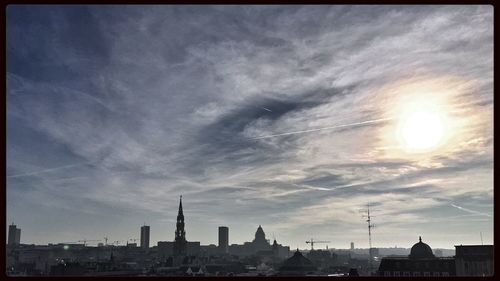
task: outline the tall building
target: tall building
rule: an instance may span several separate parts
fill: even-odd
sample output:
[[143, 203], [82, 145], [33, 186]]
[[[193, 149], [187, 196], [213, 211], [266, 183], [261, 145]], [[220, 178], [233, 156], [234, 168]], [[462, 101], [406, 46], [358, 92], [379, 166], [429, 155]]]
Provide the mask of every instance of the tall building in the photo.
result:
[[228, 253], [229, 247], [228, 231], [229, 231], [228, 227], [222, 226], [221, 225], [218, 229], [219, 233], [218, 234], [219, 242], [218, 246], [221, 253], [226, 254]]
[[185, 226], [182, 206], [182, 196], [181, 194], [180, 199], [180, 200], [177, 219], [175, 235], [175, 238], [173, 248], [173, 255], [176, 256], [185, 256], [187, 253], [187, 242], [185, 237], [185, 233], [184, 226]]
[[21, 238], [20, 239], [21, 235], [21, 229], [17, 228], [16, 230], [15, 241], [16, 244], [20, 244]]
[[17, 226], [12, 223], [13, 224], [9, 225], [8, 239], [8, 245], [20, 244], [20, 241], [21, 229], [18, 229]]
[[141, 244], [141, 248], [145, 249], [149, 249], [150, 235], [150, 226], [147, 226], [145, 225], [141, 227], [141, 234], [140, 238]]
[[350, 250], [354, 250], [355, 249], [354, 246], [354, 242], [351, 242], [350, 245]]

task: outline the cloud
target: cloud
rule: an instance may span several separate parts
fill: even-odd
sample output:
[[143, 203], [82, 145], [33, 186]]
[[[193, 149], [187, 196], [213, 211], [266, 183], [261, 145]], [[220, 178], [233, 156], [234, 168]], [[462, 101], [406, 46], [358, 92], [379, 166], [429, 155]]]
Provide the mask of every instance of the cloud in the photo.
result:
[[[410, 233], [426, 229], [437, 243], [448, 245], [447, 230], [436, 231], [436, 220], [452, 215], [450, 201], [459, 206], [465, 204], [486, 214], [492, 209], [493, 11], [490, 6], [209, 6], [203, 7], [105, 6], [54, 7], [12, 6], [7, 14], [7, 129], [8, 213], [24, 219], [42, 209], [45, 215], [74, 207], [104, 222], [111, 222], [122, 233], [133, 233], [145, 217], [150, 220], [158, 240], [171, 239], [178, 195], [183, 193], [190, 239], [211, 243], [203, 234], [218, 224], [229, 224], [235, 242], [247, 241], [260, 223], [283, 239], [280, 243], [298, 243], [311, 235], [309, 231], [342, 239], [365, 241], [365, 224], [357, 210], [369, 201], [378, 203], [381, 241], [396, 232]], [[412, 91], [427, 91], [447, 100], [455, 134], [446, 147], [430, 155], [410, 155], [401, 152], [392, 134], [399, 100], [410, 95]], [[54, 221], [53, 229], [69, 229], [73, 222]], [[457, 222], [454, 232], [470, 232], [471, 226]], [[120, 213], [130, 214], [127, 222], [116, 220]], [[491, 228], [490, 221], [478, 222], [478, 227]], [[398, 244], [408, 243], [408, 238], [398, 236]], [[29, 203], [29, 210], [18, 207]]]

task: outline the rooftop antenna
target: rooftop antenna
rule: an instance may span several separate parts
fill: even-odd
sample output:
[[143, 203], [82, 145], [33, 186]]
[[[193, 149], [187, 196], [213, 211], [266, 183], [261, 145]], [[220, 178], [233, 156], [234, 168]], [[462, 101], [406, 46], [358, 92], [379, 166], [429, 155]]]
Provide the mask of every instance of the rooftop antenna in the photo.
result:
[[482, 245], [484, 245], [483, 242], [482, 232], [480, 232], [481, 242]]

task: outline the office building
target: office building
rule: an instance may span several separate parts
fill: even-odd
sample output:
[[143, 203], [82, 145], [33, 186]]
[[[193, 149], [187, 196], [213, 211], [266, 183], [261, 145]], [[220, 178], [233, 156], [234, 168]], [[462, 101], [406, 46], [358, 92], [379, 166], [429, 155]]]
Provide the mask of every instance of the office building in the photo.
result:
[[221, 225], [218, 229], [219, 233], [218, 234], [219, 243], [218, 246], [221, 254], [227, 254], [229, 250], [228, 227], [222, 226]]
[[13, 224], [9, 225], [8, 239], [8, 245], [15, 245], [15, 244], [19, 245], [20, 243], [21, 229], [18, 229], [17, 226], [12, 223]]
[[145, 225], [141, 227], [141, 238], [140, 243], [141, 248], [146, 249], [146, 250], [149, 249], [150, 237], [150, 226], [147, 226]]

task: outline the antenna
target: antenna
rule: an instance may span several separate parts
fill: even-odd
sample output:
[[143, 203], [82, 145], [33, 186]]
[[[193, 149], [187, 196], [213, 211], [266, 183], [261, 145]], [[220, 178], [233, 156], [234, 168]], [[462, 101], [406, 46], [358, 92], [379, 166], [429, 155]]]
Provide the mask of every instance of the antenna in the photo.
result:
[[371, 233], [371, 229], [375, 227], [371, 222], [370, 207], [370, 203], [368, 203], [367, 206], [367, 215], [363, 215], [364, 218], [367, 218], [366, 222], [368, 223], [369, 244], [369, 254], [370, 258], [369, 263], [370, 273], [373, 269], [372, 268], [372, 258], [373, 260], [372, 251], [372, 242]]
[[483, 242], [482, 232], [480, 232], [481, 241], [481, 245], [484, 245]]

